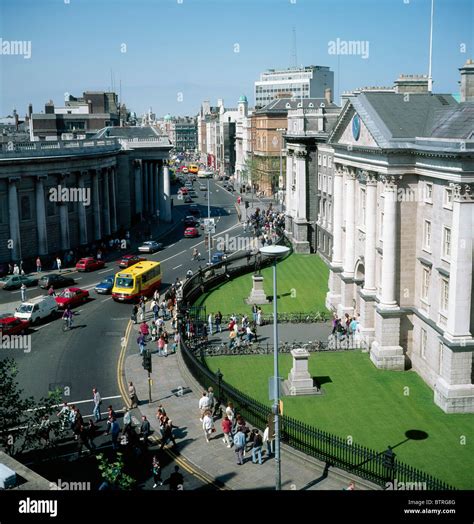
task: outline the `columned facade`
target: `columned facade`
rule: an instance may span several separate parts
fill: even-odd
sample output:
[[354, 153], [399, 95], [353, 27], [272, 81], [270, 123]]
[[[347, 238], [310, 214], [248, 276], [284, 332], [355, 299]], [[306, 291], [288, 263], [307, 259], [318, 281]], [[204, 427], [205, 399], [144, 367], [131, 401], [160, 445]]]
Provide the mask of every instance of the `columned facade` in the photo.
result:
[[20, 178], [12, 178], [14, 177], [8, 179], [8, 195], [9, 213], [10, 235], [10, 245], [8, 246], [11, 251], [13, 260], [19, 260], [22, 258], [21, 253], [20, 218], [19, 216], [18, 197], [17, 184], [20, 180]]
[[[85, 245], [88, 243], [87, 226], [86, 208], [85, 203], [79, 201], [78, 205], [79, 225], [79, 239], [80, 245]], [[78, 187], [83, 191], [85, 188], [85, 182], [84, 180], [87, 176], [87, 172], [80, 172], [78, 179]]]
[[47, 225], [46, 221], [45, 198], [44, 184], [43, 181], [48, 177], [45, 175], [39, 175], [36, 179], [35, 187], [36, 199], [36, 217], [37, 225], [38, 255], [48, 255]]

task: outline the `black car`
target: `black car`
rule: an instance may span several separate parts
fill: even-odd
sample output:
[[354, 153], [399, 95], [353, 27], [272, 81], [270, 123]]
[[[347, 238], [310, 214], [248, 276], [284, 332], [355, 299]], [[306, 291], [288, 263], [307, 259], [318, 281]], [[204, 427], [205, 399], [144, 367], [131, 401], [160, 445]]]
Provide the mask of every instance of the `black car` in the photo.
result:
[[199, 220], [195, 217], [191, 215], [190, 216], [186, 216], [184, 220], [184, 225], [188, 227], [194, 227], [198, 225], [199, 224]]
[[51, 274], [42, 276], [38, 282], [39, 287], [45, 289], [49, 289], [52, 285], [54, 289], [74, 285], [75, 283], [74, 278], [64, 276], [56, 273]]

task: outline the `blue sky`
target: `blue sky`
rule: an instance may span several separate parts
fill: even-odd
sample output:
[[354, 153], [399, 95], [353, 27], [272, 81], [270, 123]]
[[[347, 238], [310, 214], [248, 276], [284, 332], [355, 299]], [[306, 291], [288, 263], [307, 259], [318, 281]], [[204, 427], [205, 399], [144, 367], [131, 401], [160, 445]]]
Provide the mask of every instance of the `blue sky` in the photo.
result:
[[[45, 101], [52, 99], [56, 105], [63, 105], [65, 91], [79, 97], [84, 90], [110, 89], [112, 69], [117, 92], [121, 78], [123, 101], [139, 114], [151, 107], [159, 116], [168, 112], [174, 115], [197, 114], [201, 100], [223, 98], [227, 107], [235, 107], [239, 95], [246, 94], [251, 105], [254, 100], [253, 83], [264, 69], [291, 66], [292, 27], [296, 29], [297, 55], [298, 65], [329, 65], [335, 74], [335, 101], [339, 100], [339, 92], [369, 85], [391, 85], [400, 73], [427, 73], [430, 0], [0, 0], [0, 36], [4, 41], [19, 40], [31, 41], [33, 55], [28, 60], [20, 56], [0, 55], [0, 116], [10, 115], [14, 106], [22, 116], [32, 101], [35, 113], [43, 110]], [[458, 92], [459, 69], [469, 57], [474, 58], [473, 45], [474, 0], [435, 0], [433, 63], [434, 92]], [[337, 39], [369, 41], [369, 57], [332, 55], [328, 53], [328, 43]]]

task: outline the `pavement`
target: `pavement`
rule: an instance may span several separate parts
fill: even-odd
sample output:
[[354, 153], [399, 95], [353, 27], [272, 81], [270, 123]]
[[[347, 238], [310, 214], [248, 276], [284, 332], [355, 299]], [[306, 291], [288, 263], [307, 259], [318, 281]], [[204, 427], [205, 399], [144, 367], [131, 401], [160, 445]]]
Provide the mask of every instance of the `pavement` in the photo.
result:
[[[153, 366], [150, 403], [147, 374], [142, 366], [142, 359], [139, 355], [136, 340], [138, 333], [138, 325], [132, 325], [128, 342], [128, 354], [124, 363], [124, 374], [126, 382], [132, 381], [135, 385], [140, 402], [138, 410], [147, 417], [154, 431], [154, 435], [150, 439], [155, 442], [159, 440], [160, 432], [156, 417], [157, 408], [162, 403], [176, 428], [174, 432], [177, 442], [176, 448], [166, 445], [167, 452], [184, 460], [189, 468], [207, 476], [208, 481], [232, 490], [274, 489], [275, 464], [273, 458], [264, 456], [262, 465], [252, 463], [250, 450], [246, 453], [244, 466], [237, 466], [234, 450], [226, 447], [222, 440], [223, 436], [220, 425], [220, 419], [215, 422], [217, 431], [208, 444], [206, 440], [199, 417], [198, 401], [201, 396], [202, 387], [194, 381], [183, 361], [179, 351], [166, 357], [160, 357], [155, 349], [152, 356]], [[342, 490], [353, 480], [357, 490], [371, 490], [379, 487], [335, 468], [325, 469], [325, 464], [283, 445], [282, 450], [282, 490]], [[302, 340], [301, 326], [291, 326], [283, 324], [279, 327], [282, 339], [294, 340], [294, 329], [298, 329], [298, 340]], [[309, 334], [314, 333], [315, 326], [305, 325], [305, 331]], [[265, 326], [261, 329], [271, 329], [271, 326]], [[319, 329], [325, 329], [323, 325], [318, 325]]]

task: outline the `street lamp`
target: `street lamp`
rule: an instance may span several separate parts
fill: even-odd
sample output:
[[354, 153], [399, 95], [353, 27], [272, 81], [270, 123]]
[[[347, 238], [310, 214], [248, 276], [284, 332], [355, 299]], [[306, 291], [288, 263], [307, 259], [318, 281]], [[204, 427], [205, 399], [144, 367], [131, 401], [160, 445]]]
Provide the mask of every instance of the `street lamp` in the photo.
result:
[[277, 260], [285, 256], [291, 250], [287, 247], [278, 245], [264, 246], [259, 250], [262, 255], [273, 259], [273, 312], [274, 318], [273, 327], [274, 349], [274, 401], [273, 408], [275, 427], [275, 461], [276, 465], [275, 490], [281, 490], [281, 469], [280, 446], [279, 415], [279, 399], [280, 395], [279, 386], [278, 345], [278, 328], [277, 305], [277, 285], [276, 268]]

